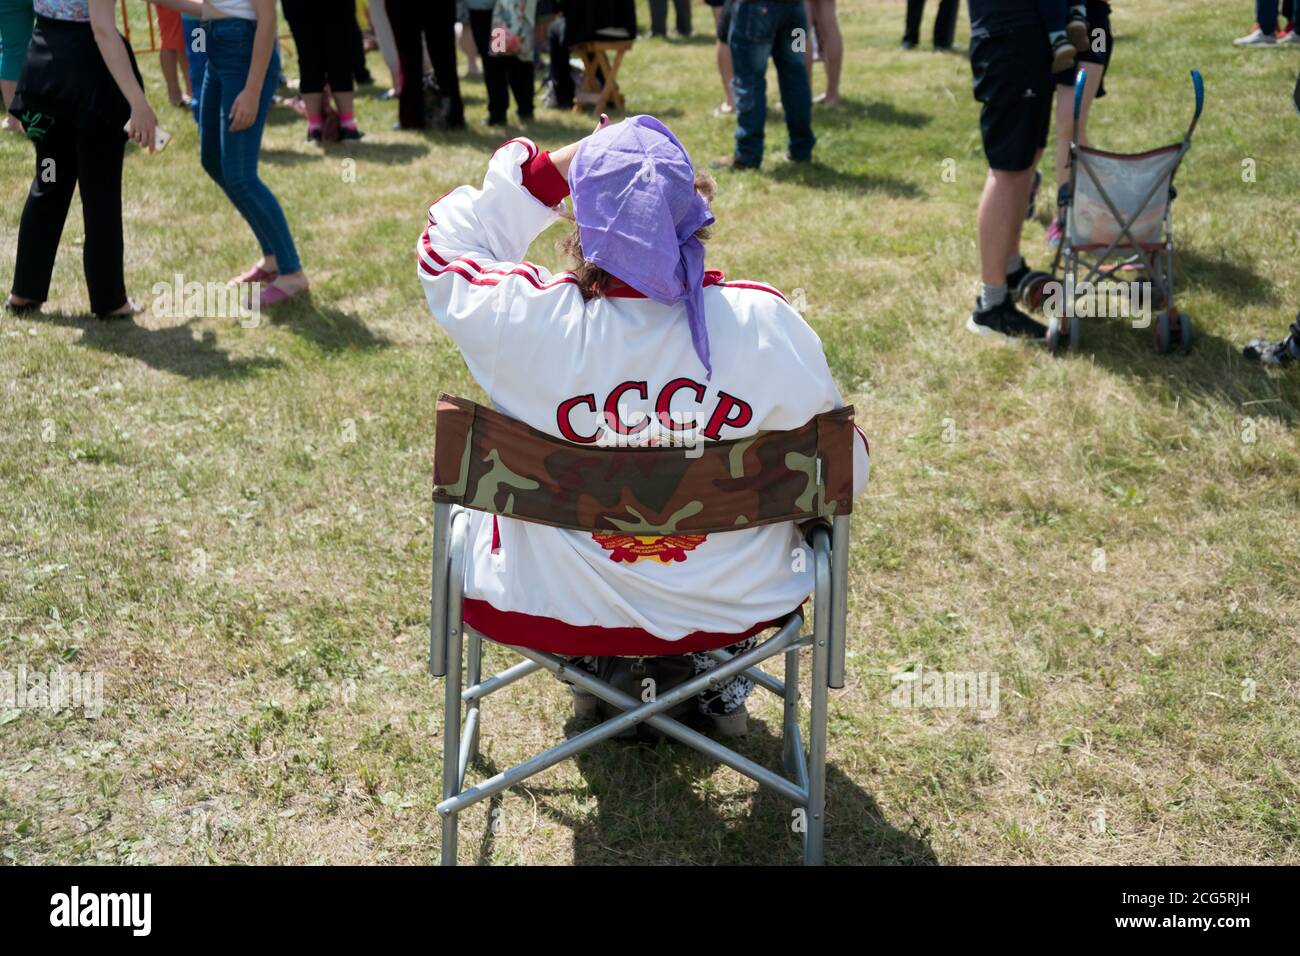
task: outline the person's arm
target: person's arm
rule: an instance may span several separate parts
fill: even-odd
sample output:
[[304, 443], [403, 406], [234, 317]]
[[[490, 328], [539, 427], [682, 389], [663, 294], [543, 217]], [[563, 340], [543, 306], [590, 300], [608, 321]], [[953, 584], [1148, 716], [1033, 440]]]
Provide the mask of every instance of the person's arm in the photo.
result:
[[230, 132], [239, 132], [250, 127], [255, 121], [259, 110], [264, 82], [276, 42], [276, 9], [275, 0], [251, 0], [256, 16], [256, 29], [250, 66], [244, 88], [233, 102], [230, 112]]
[[132, 70], [126, 46], [116, 27], [114, 0], [89, 0], [89, 9], [93, 33], [101, 56], [119, 89], [131, 107], [130, 137], [145, 149], [153, 151], [157, 119], [149, 104], [144, 91]]
[[[417, 244], [418, 271], [432, 315], [454, 340], [476, 381], [496, 400], [510, 401], [519, 355], [537, 360], [538, 341], [564, 341], [560, 326], [568, 315], [582, 314], [582, 297], [572, 276], [556, 275], [523, 259], [532, 241], [560, 217], [558, 208], [569, 189], [547, 155], [529, 140], [517, 138], [502, 145], [491, 158], [481, 188], [463, 184], [433, 203], [428, 210], [428, 224]], [[508, 394], [497, 394], [498, 385]]]

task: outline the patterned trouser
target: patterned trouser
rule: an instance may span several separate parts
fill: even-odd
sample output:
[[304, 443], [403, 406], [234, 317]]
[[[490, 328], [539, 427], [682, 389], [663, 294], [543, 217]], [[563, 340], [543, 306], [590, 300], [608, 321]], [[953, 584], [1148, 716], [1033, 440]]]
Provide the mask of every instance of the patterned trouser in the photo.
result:
[[[742, 673], [730, 678], [717, 687], [710, 687], [696, 696], [699, 713], [706, 715], [720, 715], [730, 713], [745, 702], [753, 690], [753, 681]], [[703, 652], [690, 655], [693, 659], [695, 675], [717, 667], [718, 661]], [[750, 650], [757, 645], [759, 635], [754, 635], [735, 644], [730, 645], [725, 648], [731, 654], [738, 655]], [[595, 657], [569, 657], [570, 662], [594, 674], [597, 670]]]

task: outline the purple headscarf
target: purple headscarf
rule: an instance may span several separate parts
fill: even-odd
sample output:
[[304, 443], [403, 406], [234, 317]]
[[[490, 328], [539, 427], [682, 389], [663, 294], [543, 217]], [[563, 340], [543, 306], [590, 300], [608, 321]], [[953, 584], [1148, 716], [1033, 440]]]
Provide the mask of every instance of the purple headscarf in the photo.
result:
[[710, 377], [711, 371], [708, 335], [703, 306], [704, 247], [694, 233], [715, 221], [706, 199], [695, 191], [693, 165], [684, 147], [663, 123], [651, 116], [639, 115], [605, 127], [581, 142], [569, 168], [569, 185], [584, 258], [658, 303], [671, 305], [684, 300], [693, 346]]

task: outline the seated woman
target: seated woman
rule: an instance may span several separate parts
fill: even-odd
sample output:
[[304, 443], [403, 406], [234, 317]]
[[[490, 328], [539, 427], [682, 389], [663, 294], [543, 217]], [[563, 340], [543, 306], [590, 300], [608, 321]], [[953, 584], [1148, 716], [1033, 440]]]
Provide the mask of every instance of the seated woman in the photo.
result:
[[[761, 431], [792, 429], [843, 404], [817, 336], [775, 288], [757, 281], [731, 281], [703, 267], [713, 181], [696, 173], [682, 144], [654, 117], [635, 116], [615, 125], [602, 124], [592, 136], [548, 154], [521, 137], [503, 144], [490, 160], [482, 189], [461, 185], [433, 204], [418, 246], [419, 272], [433, 314], [461, 350], [470, 372], [499, 410], [539, 430], [579, 445], [680, 444], [743, 438]], [[799, 606], [813, 589], [812, 561], [793, 522], [713, 534], [646, 537], [572, 531], [470, 511], [464, 614], [467, 623], [495, 640], [573, 656], [682, 654], [746, 641]], [[576, 270], [555, 274], [522, 259], [535, 236], [563, 215], [561, 202], [571, 194], [576, 227], [567, 242]], [[700, 705], [724, 733], [743, 732], [748, 679], [742, 677], [701, 698]], [[869, 476], [866, 439], [859, 433], [854, 462], [855, 494]], [[700, 656], [697, 671], [712, 662]]]

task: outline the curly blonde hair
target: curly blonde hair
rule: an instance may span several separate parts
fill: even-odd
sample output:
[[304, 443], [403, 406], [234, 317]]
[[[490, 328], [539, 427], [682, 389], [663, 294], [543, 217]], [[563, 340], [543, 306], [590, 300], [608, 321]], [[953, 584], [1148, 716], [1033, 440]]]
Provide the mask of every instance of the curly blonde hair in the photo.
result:
[[[604, 294], [612, 277], [605, 269], [585, 260], [576, 224], [574, 229], [559, 241], [558, 248], [561, 253], [572, 258], [575, 265], [571, 271], [575, 276], [580, 291], [585, 301]], [[710, 174], [700, 171], [695, 171], [694, 189], [708, 201], [712, 203], [716, 190], [716, 181]], [[706, 226], [695, 231], [695, 237], [705, 243], [710, 237], [710, 227]]]

